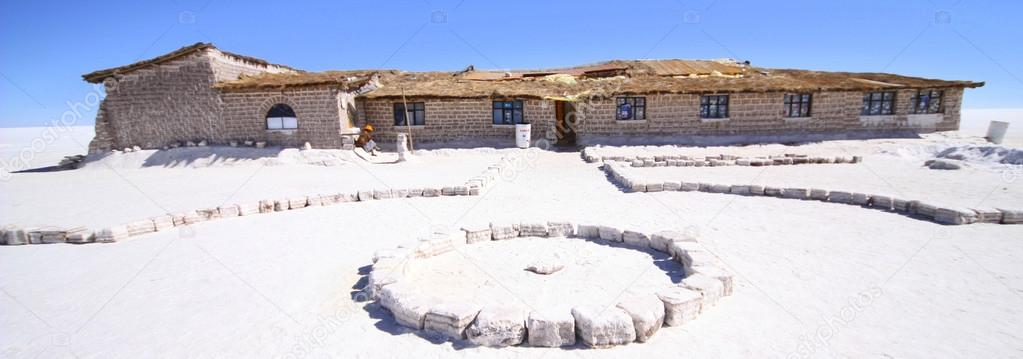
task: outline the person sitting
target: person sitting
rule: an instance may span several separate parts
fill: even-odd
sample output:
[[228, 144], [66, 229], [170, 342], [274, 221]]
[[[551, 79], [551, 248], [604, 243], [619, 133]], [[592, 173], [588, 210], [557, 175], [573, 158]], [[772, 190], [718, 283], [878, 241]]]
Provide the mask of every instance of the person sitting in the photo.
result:
[[363, 148], [366, 152], [371, 154], [373, 156], [377, 156], [379, 151], [379, 147], [373, 139], [372, 133], [374, 132], [374, 127], [370, 124], [366, 124], [363, 128], [355, 143], [359, 147]]

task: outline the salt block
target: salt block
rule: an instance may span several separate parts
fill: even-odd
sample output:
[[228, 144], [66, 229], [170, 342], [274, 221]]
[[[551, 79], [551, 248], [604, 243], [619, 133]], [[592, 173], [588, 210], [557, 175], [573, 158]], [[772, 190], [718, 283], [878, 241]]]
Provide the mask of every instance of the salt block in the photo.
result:
[[454, 187], [442, 187], [440, 191], [440, 194], [444, 196], [453, 196], [457, 193], [456, 192]]
[[410, 193], [408, 189], [393, 189], [392, 192], [394, 198], [405, 198], [409, 197], [409, 193]]
[[782, 190], [781, 188], [773, 187], [769, 187], [765, 186], [764, 189], [764, 196], [780, 197], [782, 194]]
[[66, 236], [66, 243], [80, 244], [91, 243], [95, 241], [95, 232], [86, 229], [82, 227], [70, 230], [69, 230]]
[[203, 216], [202, 216], [196, 211], [187, 211], [175, 215], [175, 220], [176, 226], [180, 217], [181, 222], [183, 225], [199, 223], [208, 220]]
[[940, 208], [936, 209], [934, 218], [936, 222], [951, 225], [958, 225], [971, 224], [976, 222], [978, 217], [977, 213], [968, 208], [947, 207], [949, 208]]
[[676, 242], [696, 242], [695, 238], [681, 232], [673, 231], [661, 231], [653, 234], [650, 238], [650, 247], [661, 252], [670, 254], [669, 248], [671, 243]]
[[600, 238], [599, 230], [599, 226], [583, 224], [579, 224], [576, 235], [581, 238], [591, 239], [595, 239]]
[[618, 303], [616, 307], [623, 310], [632, 318], [633, 324], [636, 334], [636, 341], [641, 342], [645, 342], [655, 334], [663, 326], [665, 315], [665, 305], [655, 294], [646, 295], [628, 298]]
[[401, 283], [396, 283], [382, 287], [379, 296], [379, 302], [381, 306], [391, 312], [396, 322], [400, 325], [416, 330], [420, 330], [424, 329], [426, 315], [430, 308], [440, 303], [439, 300], [431, 297], [417, 296], [414, 289]]
[[8, 228], [4, 236], [4, 243], [7, 245], [24, 245], [29, 243], [28, 237], [26, 231], [20, 228]]
[[898, 198], [892, 198], [892, 204], [893, 210], [900, 212], [909, 212], [909, 203], [910, 201], [904, 199]]
[[240, 215], [240, 211], [236, 205], [230, 205], [218, 207], [218, 214], [221, 218], [225, 218], [236, 217]]
[[461, 229], [465, 232], [466, 238], [466, 243], [469, 244], [484, 242], [492, 240], [492, 232], [490, 227], [464, 227]]
[[548, 222], [547, 227], [548, 237], [569, 237], [575, 235], [575, 230], [573, 224], [569, 222]]
[[713, 184], [709, 183], [705, 183], [701, 182], [702, 183], [698, 183], [698, 191], [705, 192], [711, 192]]
[[259, 203], [259, 213], [270, 213], [275, 211], [275, 205], [276, 207], [275, 201], [271, 200], [261, 200]]
[[680, 191], [685, 191], [689, 192], [694, 191], [698, 191], [700, 187], [699, 183], [687, 182], [682, 182], [681, 186]]
[[710, 186], [710, 188], [709, 192], [714, 193], [727, 193], [730, 191], [731, 187], [730, 185], [720, 184], [714, 184]]
[[60, 230], [48, 230], [44, 231], [40, 231], [41, 243], [46, 244], [65, 243], [67, 236], [67, 232]]
[[469, 192], [469, 188], [466, 186], [455, 186], [454, 189], [454, 194], [460, 196], [466, 196], [470, 194]]
[[887, 211], [891, 211], [894, 205], [892, 197], [888, 196], [880, 195], [871, 195], [871, 205], [872, 207]]
[[[401, 281], [404, 277], [404, 268], [403, 264], [399, 263], [398, 259], [382, 260], [374, 264], [373, 269], [367, 276], [367, 284], [365, 289], [371, 298], [377, 298], [384, 287]], [[388, 264], [393, 262], [399, 264]]]
[[721, 281], [723, 286], [723, 295], [728, 296], [732, 295], [734, 288], [734, 276], [727, 270], [719, 266], [702, 264], [704, 265], [698, 265], [691, 268], [690, 272], [704, 275]]
[[827, 201], [828, 197], [829, 191], [824, 189], [810, 189], [810, 191], [809, 198], [814, 200]]
[[308, 195], [310, 196], [306, 196], [307, 200], [307, 206], [310, 207], [317, 206], [321, 206], [325, 205], [323, 203], [320, 195]]
[[413, 188], [408, 190], [408, 197], [410, 198], [419, 197], [423, 197], [424, 190], [420, 188]]
[[856, 205], [865, 206], [869, 205], [870, 201], [870, 196], [869, 194], [859, 193], [852, 193], [852, 204]]
[[339, 193], [338, 195], [339, 201], [344, 203], [347, 202], [357, 202], [360, 200], [357, 192], [353, 192], [351, 193]]
[[173, 216], [169, 215], [162, 215], [160, 216], [153, 217], [149, 219], [153, 222], [156, 231], [164, 231], [170, 229], [174, 227], [174, 220]]
[[149, 233], [156, 232], [156, 227], [152, 220], [148, 219], [145, 219], [132, 222], [127, 224], [127, 228], [129, 236], [134, 236]]
[[689, 271], [691, 267], [699, 265], [713, 265], [717, 263], [716, 258], [699, 243], [695, 242], [688, 242], [683, 241], [679, 242], [673, 242], [669, 244], [668, 250], [674, 260]]
[[95, 240], [96, 242], [105, 243], [110, 243], [124, 240], [128, 238], [129, 234], [127, 226], [123, 225], [119, 225], [102, 229], [97, 232]]
[[749, 195], [750, 193], [750, 186], [746, 185], [731, 185], [729, 193], [739, 195]]
[[572, 314], [575, 320], [576, 331], [579, 339], [589, 347], [606, 347], [630, 343], [636, 340], [636, 331], [631, 316], [620, 308], [606, 308], [599, 306], [580, 306], [572, 309]]
[[627, 230], [622, 233], [622, 241], [626, 244], [634, 247], [643, 248], [650, 248], [651, 244], [649, 237], [644, 233], [633, 231]]
[[288, 199], [278, 199], [274, 201], [274, 211], [276, 212], [287, 211], [289, 208], [289, 203]]
[[910, 201], [910, 210], [912, 214], [923, 217], [929, 218], [933, 218], [936, 214], [937, 206], [929, 203], [918, 201]]
[[367, 201], [372, 200], [374, 199], [373, 192], [374, 191], [359, 191], [358, 190], [357, 195], [359, 201]]
[[466, 330], [466, 336], [469, 341], [477, 345], [491, 347], [502, 347], [518, 345], [526, 341], [526, 312], [520, 308], [509, 306], [485, 306], [479, 312], [475, 320]]
[[630, 192], [645, 192], [647, 191], [646, 184], [644, 183], [632, 183], [627, 186], [630, 190]]
[[758, 185], [750, 185], [749, 187], [750, 193], [748, 194], [756, 196], [761, 196], [765, 195], [765, 190], [764, 186]]
[[680, 286], [689, 289], [698, 291], [702, 294], [703, 298], [701, 310], [702, 311], [716, 304], [719, 299], [724, 295], [724, 285], [720, 280], [702, 274], [696, 273], [686, 277], [681, 281]]
[[623, 242], [622, 231], [613, 227], [605, 226], [598, 226], [599, 238], [603, 240], [615, 242]]
[[782, 191], [782, 197], [792, 199], [809, 199], [809, 189], [803, 188], [784, 188]]
[[564, 264], [560, 261], [556, 259], [552, 258], [542, 258], [544, 259], [539, 259], [533, 262], [525, 268], [526, 270], [537, 274], [546, 275], [552, 274], [558, 272], [564, 268]]
[[831, 191], [828, 198], [829, 202], [837, 203], [850, 204], [852, 203], [853, 197], [852, 193], [848, 192], [840, 191]]
[[261, 204], [254, 202], [250, 202], [248, 203], [244, 203], [236, 204], [239, 210], [239, 216], [247, 216], [262, 213], [261, 208]]
[[547, 225], [544, 223], [528, 223], [524, 222], [519, 224], [519, 237], [547, 237], [548, 234], [547, 229]]
[[1002, 217], [1001, 224], [1019, 224], [1023, 223], [1023, 210], [1017, 210], [1005, 208], [998, 207], [997, 209], [1002, 213]]
[[391, 190], [389, 189], [384, 189], [380, 190], [374, 190], [373, 193], [373, 198], [376, 200], [381, 200], [394, 198], [394, 196]]
[[423, 191], [423, 197], [436, 197], [440, 196], [441, 192], [441, 190], [437, 188], [424, 188]]
[[663, 182], [656, 182], [652, 183], [647, 183], [646, 186], [646, 192], [661, 192], [664, 190], [663, 186]]
[[481, 308], [476, 305], [460, 301], [456, 302], [448, 301], [444, 301], [434, 306], [426, 313], [424, 321], [424, 330], [429, 333], [438, 334], [448, 338], [457, 340], [466, 339], [466, 330], [469, 325], [475, 319]]
[[428, 239], [420, 240], [414, 252], [417, 258], [427, 258], [443, 254], [454, 250], [456, 243], [449, 238], [434, 238]]
[[519, 230], [514, 225], [508, 224], [501, 224], [491, 223], [490, 226], [493, 240], [502, 240], [516, 238], [519, 234]]
[[666, 191], [679, 191], [681, 187], [681, 182], [677, 181], [669, 181], [663, 183], [663, 190]]
[[1002, 212], [997, 209], [988, 207], [978, 207], [976, 208], [972, 208], [973, 211], [977, 213], [977, 223], [1000, 223], [1002, 219]]
[[308, 206], [308, 198], [305, 196], [294, 197], [288, 198], [288, 208], [292, 210], [304, 208]]
[[42, 232], [40, 231], [34, 230], [28, 232], [28, 240], [29, 244], [41, 244], [43, 243], [42, 238]]

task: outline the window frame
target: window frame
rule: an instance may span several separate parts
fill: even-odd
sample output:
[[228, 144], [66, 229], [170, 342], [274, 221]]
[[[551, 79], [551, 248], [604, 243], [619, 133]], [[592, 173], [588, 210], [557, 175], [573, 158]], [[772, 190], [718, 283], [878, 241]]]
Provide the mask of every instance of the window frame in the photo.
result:
[[[944, 90], [938, 89], [922, 89], [917, 91], [913, 98], [913, 105], [911, 113], [914, 114], [944, 114]], [[921, 110], [921, 101], [924, 97], [920, 96], [925, 93], [928, 95], [924, 101], [922, 111]], [[936, 99], [936, 108], [934, 108], [935, 101]]]
[[784, 118], [812, 118], [812, 111], [813, 93], [789, 93], [784, 95], [784, 103], [785, 109]]
[[[701, 119], [707, 119], [711, 120], [718, 119], [725, 119], [729, 118], [730, 94], [719, 94], [717, 95], [701, 95], [699, 114]], [[710, 112], [713, 107], [713, 114]]]
[[[492, 124], [498, 126], [512, 126], [518, 124], [528, 124], [524, 111], [524, 101], [520, 99], [513, 99], [511, 100], [494, 100], [492, 103]], [[501, 110], [501, 115], [500, 122], [498, 122], [497, 112]], [[517, 123], [515, 119], [516, 111], [518, 114], [519, 120]]]
[[[646, 97], [642, 96], [618, 96], [616, 98], [615, 117], [616, 121], [642, 121], [646, 120]], [[630, 106], [629, 116], [626, 118], [621, 116], [621, 108], [626, 105]], [[641, 112], [641, 117], [636, 115]]]
[[[283, 103], [276, 103], [270, 107], [264, 118], [264, 122], [265, 130], [270, 131], [291, 131], [299, 129], [298, 119], [293, 109], [290, 105]], [[272, 128], [270, 125], [272, 120], [280, 124], [280, 128]], [[294, 126], [288, 127], [284, 126], [287, 122], [286, 119], [290, 119], [294, 122]], [[277, 113], [282, 116], [270, 116], [276, 110], [285, 112], [283, 113]], [[290, 114], [292, 116], [286, 116]]]
[[[861, 109], [861, 116], [890, 116], [896, 113], [895, 105], [896, 106], [897, 91], [872, 91], [870, 92], [866, 92], [863, 98], [863, 106]], [[877, 111], [874, 111], [874, 103], [878, 104]], [[886, 99], [884, 95], [890, 95], [890, 99]], [[885, 103], [889, 104], [886, 112]], [[880, 98], [875, 99], [875, 95], [879, 95]]]
[[[393, 105], [394, 126], [410, 126], [405, 123], [409, 113], [411, 113], [413, 118], [412, 121], [411, 126], [426, 126], [426, 115], [425, 102], [408, 102], [410, 109], [402, 111], [405, 107], [405, 103], [399, 102], [395, 102]], [[403, 116], [399, 120], [399, 114]], [[421, 118], [416, 118], [420, 115], [421, 113]]]

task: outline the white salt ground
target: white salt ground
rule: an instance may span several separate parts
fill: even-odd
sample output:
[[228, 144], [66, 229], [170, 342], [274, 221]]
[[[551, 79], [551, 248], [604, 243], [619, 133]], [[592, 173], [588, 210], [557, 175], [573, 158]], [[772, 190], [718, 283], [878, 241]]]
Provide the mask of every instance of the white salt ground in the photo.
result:
[[[651, 294], [681, 281], [682, 267], [671, 261], [668, 255], [650, 250], [640, 250], [618, 245], [612, 245], [575, 238], [519, 238], [508, 240], [492, 241], [459, 247], [456, 251], [425, 259], [415, 260], [405, 279], [416, 287], [418, 294], [483, 305], [513, 305], [527, 310], [554, 310], [568, 314], [573, 307], [583, 305], [613, 307], [618, 301], [631, 295]], [[555, 258], [565, 267], [561, 270], [547, 276], [524, 270], [537, 260]]]
[[[577, 153], [544, 153], [528, 167], [481, 196], [347, 204], [211, 222], [106, 245], [47, 245], [0, 247], [0, 356], [17, 358], [258, 357], [345, 358], [470, 357], [618, 358], [623, 357], [849, 357], [853, 358], [1018, 357], [1023, 324], [1023, 226], [981, 224], [951, 227], [854, 207], [810, 201], [681, 192], [626, 194], [617, 190], [595, 164], [582, 163]], [[647, 231], [690, 228], [737, 275], [735, 294], [680, 330], [662, 330], [648, 342], [601, 350], [570, 350], [517, 347], [494, 349], [435, 343], [403, 330], [376, 306], [351, 301], [375, 250], [409, 243], [441, 226], [481, 225], [498, 220], [546, 220], [550, 219], [613, 225]], [[82, 170], [1, 187], [4, 221], [16, 214], [22, 221], [39, 222], [76, 215], [99, 222], [135, 218], [135, 212], [112, 210], [144, 198], [113, 174], [89, 179]], [[164, 181], [180, 184], [203, 181], [208, 189], [241, 183], [252, 168], [236, 167], [222, 175], [193, 169], [146, 168], [128, 177], [151, 193]], [[310, 170], [273, 173], [262, 186], [290, 193], [305, 193], [307, 180], [328, 185], [344, 182], [360, 170], [352, 166], [320, 167], [302, 165]], [[151, 196], [163, 206], [214, 203], [230, 195], [228, 189], [204, 192], [198, 185]], [[434, 177], [438, 171], [425, 167], [415, 171], [397, 171], [387, 178]], [[866, 171], [843, 177], [841, 185], [850, 186], [874, 175]], [[960, 185], [989, 189], [963, 178]], [[67, 203], [82, 195], [95, 200]], [[963, 144], [953, 139], [941, 139], [949, 146]]]

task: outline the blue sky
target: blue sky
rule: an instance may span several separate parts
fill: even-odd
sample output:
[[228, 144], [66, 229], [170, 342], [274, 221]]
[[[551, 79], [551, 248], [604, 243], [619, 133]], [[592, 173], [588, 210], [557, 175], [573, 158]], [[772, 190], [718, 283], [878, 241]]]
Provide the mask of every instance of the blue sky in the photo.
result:
[[[152, 57], [198, 41], [212, 42], [222, 49], [308, 70], [371, 68], [398, 68], [410, 70], [459, 70], [472, 63], [478, 68], [540, 68], [628, 58], [739, 58], [759, 66], [871, 72], [891, 72], [926, 77], [987, 81], [986, 87], [967, 92], [966, 108], [1023, 108], [1023, 27], [1019, 26], [1023, 1], [940, 0], [778, 1], [696, 0], [617, 1], [613, 2], [439, 0], [375, 1], [302, 1], [278, 2], [211, 0], [83, 1], [1, 1], [0, 16], [0, 127], [45, 125], [58, 119], [70, 103], [83, 102], [93, 89], [79, 78], [84, 73]], [[83, 111], [82, 124], [92, 124], [94, 112]]]

